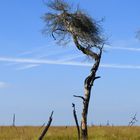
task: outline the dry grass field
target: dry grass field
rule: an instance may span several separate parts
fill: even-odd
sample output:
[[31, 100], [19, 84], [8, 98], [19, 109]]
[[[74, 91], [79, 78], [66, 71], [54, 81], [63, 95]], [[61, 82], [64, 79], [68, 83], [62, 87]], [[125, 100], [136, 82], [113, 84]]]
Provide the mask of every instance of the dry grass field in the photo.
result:
[[[140, 140], [140, 127], [102, 127], [104, 126], [100, 127], [97, 126], [93, 127], [89, 127], [89, 140]], [[38, 140], [38, 138], [43, 129], [42, 127], [35, 127], [31, 126], [19, 127], [1, 126], [0, 129], [0, 140]], [[77, 140], [77, 132], [75, 127], [50, 127], [50, 128], [44, 140]]]

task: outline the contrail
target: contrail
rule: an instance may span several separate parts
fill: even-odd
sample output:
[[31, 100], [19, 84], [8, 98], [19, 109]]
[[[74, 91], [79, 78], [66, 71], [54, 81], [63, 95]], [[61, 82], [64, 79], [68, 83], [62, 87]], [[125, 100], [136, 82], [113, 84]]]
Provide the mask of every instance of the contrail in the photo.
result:
[[101, 64], [100, 66], [104, 68], [112, 68], [125, 69], [140, 69], [140, 65], [128, 65], [114, 64]]
[[[44, 60], [40, 59], [24, 58], [20, 58], [0, 57], [0, 61], [3, 62], [14, 62], [21, 63], [32, 64], [31, 67], [34, 66], [40, 65], [43, 64], [47, 64], [60, 65], [64, 65], [77, 66], [90, 67], [94, 64], [90, 63], [84, 63], [72, 61], [64, 62], [57, 60]], [[140, 65], [129, 65], [113, 64], [101, 64], [100, 66], [103, 68], [108, 68], [123, 69], [140, 69]], [[30, 66], [29, 67], [30, 69]]]
[[105, 46], [105, 48], [116, 50], [120, 50], [129, 51], [135, 51], [140, 52], [140, 48], [134, 48], [130, 47], [132, 48], [128, 47], [130, 48], [126, 47], [115, 47], [111, 46], [113, 47], [109, 46]]
[[29, 69], [40, 66], [40, 64], [28, 64], [23, 66], [22, 66], [18, 68], [15, 69], [17, 70], [22, 70]]

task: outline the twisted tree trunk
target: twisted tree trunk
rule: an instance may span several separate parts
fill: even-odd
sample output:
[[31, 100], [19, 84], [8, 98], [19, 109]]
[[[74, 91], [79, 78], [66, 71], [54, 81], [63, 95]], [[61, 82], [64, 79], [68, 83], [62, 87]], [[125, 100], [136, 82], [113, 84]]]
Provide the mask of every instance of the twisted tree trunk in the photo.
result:
[[[97, 22], [90, 17], [83, 11], [76, 9], [76, 11], [72, 12], [70, 7], [72, 7], [70, 5], [62, 0], [52, 0], [51, 2], [46, 5], [54, 12], [49, 12], [44, 15], [44, 20], [46, 24], [45, 26], [44, 33], [51, 33], [53, 38], [56, 40], [56, 37], [58, 37], [60, 43], [64, 41], [67, 43], [67, 38], [69, 41], [69, 37], [72, 37], [75, 44], [77, 48], [78, 49], [84, 54], [92, 59], [94, 63], [91, 72], [87, 78], [85, 80], [84, 87], [85, 91], [84, 92], [84, 96], [80, 96], [74, 95], [74, 97], [82, 98], [83, 102], [82, 118], [81, 123], [81, 129], [79, 129], [78, 122], [75, 111], [73, 112], [75, 120], [77, 126], [78, 138], [80, 137], [82, 139], [80, 140], [86, 140], [88, 139], [87, 120], [89, 104], [92, 86], [96, 78], [97, 79], [101, 77], [96, 77], [96, 73], [98, 69], [100, 62], [102, 51], [103, 46], [101, 46], [105, 41], [103, 37], [100, 33], [101, 33], [100, 26]], [[79, 135], [79, 130], [80, 132], [80, 136]], [[95, 49], [99, 51], [95, 51], [95, 50]]]
[[86, 55], [91, 57], [91, 58], [96, 61], [95, 62], [91, 70], [91, 72], [89, 76], [85, 79], [84, 86], [84, 97], [80, 96], [83, 100], [83, 108], [82, 112], [81, 127], [81, 139], [84, 140], [88, 140], [88, 136], [87, 123], [87, 119], [89, 104], [91, 93], [91, 91], [94, 81], [99, 78], [101, 77], [97, 76], [96, 78], [96, 73], [98, 69], [100, 63], [102, 52], [103, 45], [102, 47], [99, 47], [99, 52], [100, 50], [99, 54], [98, 54], [87, 48], [85, 48], [79, 44], [78, 40], [76, 36], [73, 36], [73, 39], [77, 47], [80, 51]]
[[100, 57], [101, 58], [100, 56], [98, 60], [97, 59], [91, 70], [91, 72], [89, 76], [85, 79], [84, 88], [85, 91], [84, 92], [85, 96], [84, 94], [83, 108], [82, 113], [81, 128], [81, 136], [82, 140], [87, 140], [88, 138], [87, 122], [87, 119], [89, 104], [91, 94], [91, 90], [94, 82], [96, 78], [97, 79], [101, 77], [96, 77], [96, 73], [98, 69], [100, 61]]

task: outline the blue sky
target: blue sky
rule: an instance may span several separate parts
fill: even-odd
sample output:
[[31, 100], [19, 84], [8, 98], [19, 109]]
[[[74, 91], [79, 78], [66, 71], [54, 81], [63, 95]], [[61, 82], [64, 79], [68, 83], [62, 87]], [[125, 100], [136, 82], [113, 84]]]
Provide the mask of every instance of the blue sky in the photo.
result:
[[[81, 108], [82, 104], [80, 100], [73, 98], [73, 94], [83, 95], [83, 82], [85, 78], [89, 73], [92, 62], [82, 55], [75, 47], [73, 43], [71, 43], [66, 47], [57, 46], [52, 38], [42, 35], [41, 31], [44, 26], [41, 16], [48, 11], [47, 7], [43, 4], [42, 0], [35, 1], [31, 0], [11, 0], [13, 1], [0, 0], [0, 15], [1, 19], [0, 26], [0, 88], [0, 125], [10, 125], [12, 122], [12, 115], [16, 113], [16, 125], [41, 125], [48, 120], [49, 115], [53, 109], [54, 111], [54, 116], [53, 125], [71, 125], [75, 124], [73, 118], [71, 105], [73, 101], [76, 105], [79, 121], [81, 116]], [[115, 125], [127, 125], [133, 115], [137, 112], [137, 119], [140, 120], [140, 96], [139, 92], [140, 70], [140, 41], [135, 38], [137, 30], [140, 29], [139, 10], [140, 0], [110, 0], [106, 1], [102, 0], [88, 0], [88, 2], [84, 0], [68, 1], [72, 3], [77, 4], [94, 18], [98, 20], [105, 17], [105, 20], [102, 24], [104, 34], [108, 37], [109, 45], [105, 45], [105, 50], [103, 54], [101, 66], [97, 74], [101, 76], [101, 79], [97, 80], [92, 91], [90, 106], [89, 110], [88, 123], [100, 124], [106, 124], [107, 120], [108, 120]], [[140, 121], [136, 123], [140, 126]]]

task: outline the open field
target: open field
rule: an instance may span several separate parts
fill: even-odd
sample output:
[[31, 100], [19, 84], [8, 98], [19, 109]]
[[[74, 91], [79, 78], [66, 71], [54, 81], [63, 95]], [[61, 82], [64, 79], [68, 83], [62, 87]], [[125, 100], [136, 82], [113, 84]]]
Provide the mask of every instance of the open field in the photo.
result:
[[[96, 127], [89, 127], [89, 140], [140, 140], [140, 127], [101, 127], [94, 126]], [[40, 134], [43, 129], [42, 127], [35, 127], [31, 126], [19, 127], [1, 126], [0, 129], [0, 140], [37, 140]], [[50, 127], [50, 128], [44, 140], [77, 140], [77, 132], [75, 127]]]

